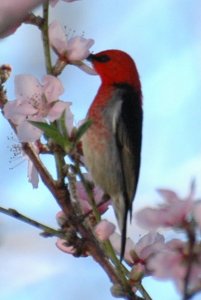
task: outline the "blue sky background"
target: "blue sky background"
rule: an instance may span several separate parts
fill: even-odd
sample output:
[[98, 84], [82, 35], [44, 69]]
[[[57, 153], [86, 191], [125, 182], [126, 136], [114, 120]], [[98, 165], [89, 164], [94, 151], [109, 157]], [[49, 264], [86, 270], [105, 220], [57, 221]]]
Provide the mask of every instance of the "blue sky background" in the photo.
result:
[[[58, 19], [65, 27], [70, 37], [73, 31], [78, 35], [84, 33], [85, 37], [95, 39], [95, 45], [91, 48], [95, 52], [107, 49], [121, 49], [129, 53], [135, 60], [141, 77], [143, 92], [144, 122], [143, 137], [142, 165], [139, 186], [134, 207], [134, 211], [146, 205], [152, 205], [160, 199], [154, 190], [158, 187], [168, 187], [177, 191], [183, 196], [187, 193], [191, 179], [196, 177], [197, 187], [197, 196], [201, 196], [201, 137], [200, 128], [201, 112], [200, 97], [201, 43], [201, 9], [199, 0], [112, 0], [108, 1], [82, 0], [67, 4], [61, 1], [51, 12], [51, 19]], [[59, 251], [54, 245], [56, 239], [44, 239], [38, 235], [38, 231], [0, 214], [0, 262], [1, 266], [0, 279], [1, 300], [31, 300], [44, 299], [53, 300], [57, 299], [64, 300], [85, 299], [108, 300], [113, 299], [109, 290], [111, 284], [102, 270], [89, 258], [76, 259]], [[39, 190], [33, 190], [26, 178], [26, 162], [20, 158], [9, 163], [12, 154], [9, 149], [16, 140], [10, 141], [11, 131], [5, 120], [0, 116], [0, 169], [0, 184], [1, 190], [0, 205], [15, 208], [27, 215], [49, 225], [56, 226], [55, 215], [59, 208], [50, 194], [40, 182]], [[45, 73], [42, 47], [39, 29], [23, 24], [14, 35], [0, 41], [0, 64], [9, 63], [14, 71], [7, 85], [9, 99], [14, 99], [14, 90], [13, 79], [16, 74], [32, 74], [41, 79]], [[73, 66], [68, 66], [60, 77], [65, 88], [65, 92], [61, 99], [73, 102], [72, 108], [76, 122], [84, 117], [100, 83], [99, 78], [87, 75]], [[181, 299], [170, 282], [161, 283], [147, 278], [144, 283], [154, 300], [175, 300]], [[129, 230], [129, 237], [136, 239], [141, 231], [133, 225]], [[109, 219], [114, 220], [113, 214], [110, 210], [107, 215]]]

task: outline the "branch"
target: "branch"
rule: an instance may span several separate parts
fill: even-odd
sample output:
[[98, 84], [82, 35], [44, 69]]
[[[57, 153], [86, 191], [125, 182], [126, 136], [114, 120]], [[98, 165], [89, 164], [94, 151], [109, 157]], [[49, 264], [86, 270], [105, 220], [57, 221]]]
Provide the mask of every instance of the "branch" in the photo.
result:
[[30, 218], [20, 213], [16, 210], [11, 208], [7, 209], [2, 207], [0, 207], [0, 212], [7, 215], [12, 217], [18, 220], [26, 223], [37, 228], [42, 230], [43, 231], [41, 235], [45, 237], [55, 236], [59, 238], [66, 239], [66, 237], [65, 233], [60, 230], [57, 230], [45, 225]]
[[43, 14], [44, 22], [42, 28], [41, 26], [42, 35], [43, 45], [45, 57], [46, 64], [45, 62], [47, 74], [52, 74], [52, 67], [50, 51], [49, 40], [48, 29], [49, 11], [49, 0], [47, 3], [43, 4]]
[[89, 253], [93, 256], [94, 260], [98, 262], [103, 268], [108, 275], [112, 282], [115, 283], [121, 284], [121, 281], [117, 275], [114, 269], [106, 258], [104, 253], [100, 247], [89, 227], [87, 230], [83, 224], [82, 224], [77, 216], [73, 214], [73, 210], [70, 199], [70, 195], [66, 187], [64, 186], [57, 185], [33, 149], [31, 143], [22, 143], [23, 150], [32, 161], [38, 172], [43, 182], [51, 192], [55, 198], [57, 202], [64, 212], [67, 218], [72, 225], [75, 226], [76, 230], [79, 232], [86, 242], [87, 248]]
[[56, 76], [60, 75], [66, 66], [67, 65], [67, 61], [65, 60], [60, 59], [62, 58], [58, 58], [53, 68], [52, 73], [55, 77]]
[[38, 27], [40, 29], [42, 29], [42, 27], [44, 23], [44, 19], [42, 17], [38, 16], [36, 16], [32, 13], [31, 13], [24, 19], [24, 23], [27, 24], [34, 25]]

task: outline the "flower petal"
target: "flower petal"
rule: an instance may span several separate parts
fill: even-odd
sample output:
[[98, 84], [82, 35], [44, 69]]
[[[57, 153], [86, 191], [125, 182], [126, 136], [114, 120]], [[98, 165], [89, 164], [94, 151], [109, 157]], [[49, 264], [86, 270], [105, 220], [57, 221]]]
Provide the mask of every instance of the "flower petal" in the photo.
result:
[[43, 92], [45, 95], [48, 102], [50, 103], [50, 102], [58, 100], [58, 98], [64, 91], [64, 89], [59, 79], [58, 79], [54, 76], [50, 75], [46, 75], [43, 79]]
[[[115, 251], [118, 255], [120, 255], [121, 245], [121, 237], [118, 233], [114, 232], [110, 237], [109, 239]], [[134, 245], [133, 241], [129, 238], [126, 239], [126, 244], [124, 258], [127, 261], [133, 263], [133, 259], [131, 255], [131, 251], [134, 249]]]
[[56, 243], [57, 248], [62, 251], [69, 254], [74, 254], [75, 252], [75, 248], [72, 246], [67, 246], [66, 244], [66, 240], [60, 239], [58, 239]]
[[161, 226], [166, 227], [178, 227], [180, 228], [185, 220], [187, 220], [189, 216], [192, 212], [193, 207], [193, 203], [194, 187], [191, 186], [189, 196], [183, 199], [178, 196], [174, 191], [162, 189], [158, 190], [158, 191], [162, 196], [166, 202], [157, 208], [145, 208], [138, 212], [136, 215], [137, 220], [140, 225], [146, 228], [155, 229]]
[[116, 226], [112, 223], [106, 220], [101, 220], [96, 226], [94, 231], [99, 240], [104, 241], [106, 240], [114, 233], [115, 229]]
[[69, 61], [78, 60], [82, 60], [89, 56], [90, 52], [89, 53], [89, 48], [94, 44], [94, 40], [92, 39], [86, 39], [82, 37], [77, 36], [70, 39], [69, 38], [68, 45], [68, 57]]
[[36, 99], [40, 99], [42, 94], [42, 87], [38, 80], [33, 76], [31, 75], [17, 75], [15, 78], [15, 90], [16, 98], [21, 100], [24, 101], [29, 101], [29, 100], [34, 98]]
[[39, 178], [38, 172], [33, 163], [29, 158], [28, 163], [28, 176], [27, 174], [29, 182], [32, 184], [33, 188], [38, 188]]
[[146, 259], [153, 254], [164, 248], [165, 243], [165, 239], [164, 236], [157, 232], [153, 232], [153, 231], [146, 234], [142, 237], [139, 240], [136, 244], [135, 246], [135, 250], [137, 254], [140, 258], [144, 260]]
[[42, 131], [34, 126], [30, 124], [30, 123], [25, 120], [26, 121], [21, 122], [17, 127], [17, 135], [18, 137], [21, 142], [34, 142], [38, 139], [39, 139], [42, 133]]
[[71, 110], [70, 111], [71, 102], [67, 102], [67, 106], [65, 114], [65, 124], [68, 131], [69, 136], [70, 136], [74, 126], [74, 116]]
[[67, 51], [67, 45], [68, 45], [66, 36], [64, 31], [59, 22], [55, 21], [53, 21], [49, 26], [49, 37], [50, 45], [52, 46], [56, 53], [61, 55], [62, 54]]
[[69, 106], [67, 102], [59, 101], [57, 101], [52, 107], [48, 113], [48, 118], [51, 122], [55, 121], [55, 120], [60, 118], [61, 114], [63, 113], [65, 109], [68, 109], [68, 105]]

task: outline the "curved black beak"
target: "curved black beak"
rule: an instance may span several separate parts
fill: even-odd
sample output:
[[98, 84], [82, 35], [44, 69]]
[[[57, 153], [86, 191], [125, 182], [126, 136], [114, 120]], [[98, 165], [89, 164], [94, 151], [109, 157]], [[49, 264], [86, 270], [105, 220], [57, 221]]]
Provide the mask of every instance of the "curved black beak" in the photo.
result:
[[94, 60], [95, 56], [95, 55], [91, 53], [92, 54], [88, 54], [90, 55], [85, 59], [91, 62]]

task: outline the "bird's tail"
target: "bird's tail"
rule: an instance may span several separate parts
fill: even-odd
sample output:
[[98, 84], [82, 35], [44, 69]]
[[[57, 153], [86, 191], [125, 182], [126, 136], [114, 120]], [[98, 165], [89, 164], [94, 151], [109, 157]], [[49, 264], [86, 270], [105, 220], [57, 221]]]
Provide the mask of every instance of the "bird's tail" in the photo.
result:
[[128, 212], [127, 201], [125, 201], [125, 197], [121, 196], [113, 200], [113, 206], [118, 223], [120, 231], [121, 231], [121, 241], [120, 258], [121, 262], [124, 257], [126, 245], [127, 226], [127, 218]]

